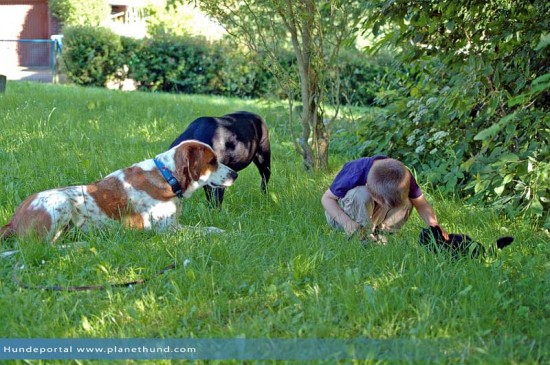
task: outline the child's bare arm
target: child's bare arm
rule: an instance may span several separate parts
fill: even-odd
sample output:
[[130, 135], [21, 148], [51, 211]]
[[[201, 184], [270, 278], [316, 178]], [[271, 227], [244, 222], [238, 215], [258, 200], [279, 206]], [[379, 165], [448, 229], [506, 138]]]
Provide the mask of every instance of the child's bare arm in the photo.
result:
[[348, 235], [352, 235], [360, 226], [360, 225], [349, 217], [342, 209], [338, 204], [338, 197], [333, 194], [328, 188], [327, 190], [323, 195], [321, 199], [322, 204], [325, 209], [330, 216], [341, 226], [342, 226]]
[[438, 222], [435, 212], [433, 208], [430, 204], [425, 198], [423, 194], [419, 197], [411, 200], [413, 205], [421, 217], [427, 225], [432, 226], [438, 226], [442, 229], [443, 235], [448, 240], [448, 234]]

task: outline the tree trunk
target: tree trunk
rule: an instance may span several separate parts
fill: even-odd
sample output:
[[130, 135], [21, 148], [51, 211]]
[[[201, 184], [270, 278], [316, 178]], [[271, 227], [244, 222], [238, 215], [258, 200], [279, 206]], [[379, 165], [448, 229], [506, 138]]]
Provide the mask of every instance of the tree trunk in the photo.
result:
[[[308, 96], [309, 100], [308, 108], [304, 108], [303, 112], [306, 116], [310, 138], [309, 145], [312, 161], [311, 168], [318, 170], [323, 170], [328, 168], [329, 136], [327, 129], [324, 123], [324, 118], [319, 101], [319, 96], [320, 91], [314, 91]], [[309, 90], [318, 90], [319, 87], [318, 82], [313, 82]], [[316, 76], [310, 79], [315, 80]]]
[[[328, 165], [329, 135], [323, 121], [323, 115], [321, 111], [320, 104], [322, 97], [321, 75], [322, 62], [314, 59], [319, 56], [314, 53], [315, 47], [314, 23], [315, 5], [314, 1], [306, 1], [306, 7], [310, 16], [302, 17], [302, 24], [298, 27], [295, 23], [289, 22], [287, 24], [291, 34], [291, 39], [296, 56], [300, 79], [301, 91], [301, 97], [303, 105], [302, 116], [302, 132], [299, 142], [302, 152], [306, 169], [326, 169]], [[290, 9], [292, 9], [292, 2], [289, 2]], [[298, 29], [301, 30], [300, 41]]]
[[309, 140], [311, 134], [310, 119], [311, 121], [310, 113], [304, 108], [302, 112], [302, 131], [301, 136], [299, 140], [299, 144], [302, 150], [302, 156], [304, 160], [304, 165], [306, 170], [315, 169], [315, 160], [313, 151], [311, 148]]
[[314, 134], [315, 136], [314, 140], [316, 152], [316, 161], [315, 165], [318, 170], [324, 170], [328, 169], [329, 146], [330, 144], [330, 135], [328, 130], [324, 122], [323, 116], [319, 114], [319, 116], [315, 125], [316, 129]]

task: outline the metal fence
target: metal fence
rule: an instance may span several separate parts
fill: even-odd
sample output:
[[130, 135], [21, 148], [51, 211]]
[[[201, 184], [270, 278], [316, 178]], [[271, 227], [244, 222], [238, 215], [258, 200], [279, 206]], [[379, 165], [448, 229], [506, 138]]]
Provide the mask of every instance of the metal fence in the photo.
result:
[[62, 47], [62, 36], [55, 35], [48, 39], [29, 39], [7, 40], [0, 40], [0, 73], [8, 73], [23, 69], [32, 69], [45, 71], [49, 69], [51, 73], [51, 82], [57, 82], [57, 56], [61, 53]]

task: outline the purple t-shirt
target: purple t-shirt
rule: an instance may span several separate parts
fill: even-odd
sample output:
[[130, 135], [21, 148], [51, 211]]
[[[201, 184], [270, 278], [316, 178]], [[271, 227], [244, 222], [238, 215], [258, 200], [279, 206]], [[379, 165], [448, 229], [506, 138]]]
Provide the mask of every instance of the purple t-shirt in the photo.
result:
[[[375, 160], [386, 159], [386, 156], [375, 156], [369, 157], [362, 158], [346, 163], [338, 174], [329, 188], [332, 193], [339, 198], [343, 198], [349, 190], [362, 185], [366, 185], [368, 174]], [[422, 192], [415, 179], [411, 173], [409, 196], [410, 199], [415, 199], [421, 196]]]

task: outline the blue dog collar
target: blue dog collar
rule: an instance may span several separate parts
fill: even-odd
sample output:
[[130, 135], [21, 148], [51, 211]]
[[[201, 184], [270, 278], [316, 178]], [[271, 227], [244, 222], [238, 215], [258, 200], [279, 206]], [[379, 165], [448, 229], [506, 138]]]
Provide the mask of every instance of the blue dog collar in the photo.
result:
[[165, 181], [171, 186], [172, 190], [179, 198], [183, 198], [183, 193], [181, 187], [181, 186], [177, 180], [172, 174], [170, 170], [159, 160], [155, 158], [153, 160], [156, 166], [159, 170]]

